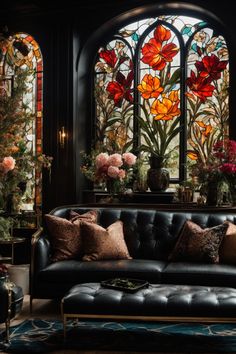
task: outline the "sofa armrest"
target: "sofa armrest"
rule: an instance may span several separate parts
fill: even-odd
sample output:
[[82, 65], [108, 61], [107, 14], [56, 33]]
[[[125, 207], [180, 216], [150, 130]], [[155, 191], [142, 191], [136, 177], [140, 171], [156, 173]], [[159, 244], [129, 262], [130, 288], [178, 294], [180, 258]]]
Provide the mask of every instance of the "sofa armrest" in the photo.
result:
[[50, 242], [46, 234], [41, 227], [37, 232], [32, 235], [31, 248], [31, 275], [35, 275], [36, 274], [41, 270], [45, 268], [50, 262], [50, 257], [51, 247]]

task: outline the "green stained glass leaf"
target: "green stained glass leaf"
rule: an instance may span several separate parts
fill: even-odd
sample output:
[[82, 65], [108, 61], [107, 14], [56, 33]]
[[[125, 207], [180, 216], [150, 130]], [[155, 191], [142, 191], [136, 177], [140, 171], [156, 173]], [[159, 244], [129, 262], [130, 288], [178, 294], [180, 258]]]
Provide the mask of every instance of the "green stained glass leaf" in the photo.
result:
[[196, 23], [196, 28], [200, 28], [206, 26], [207, 24], [207, 22], [203, 21], [201, 23], [200, 21], [197, 25]]
[[169, 85], [171, 85], [172, 87], [173, 84], [178, 82], [179, 81], [181, 69], [179, 68], [175, 70], [171, 77], [169, 81]]
[[126, 151], [133, 145], [133, 140], [132, 140], [128, 142], [124, 145], [123, 150]]
[[134, 41], [138, 41], [139, 39], [139, 35], [136, 33], [135, 33], [131, 36]]
[[107, 127], [111, 126], [118, 122], [121, 122], [121, 119], [119, 118], [112, 118], [114, 119], [109, 119], [109, 121], [107, 123]]
[[193, 43], [191, 47], [192, 50], [197, 53], [198, 51], [198, 47], [196, 43]]
[[218, 41], [216, 45], [215, 51], [216, 50], [222, 47], [223, 45], [224, 44], [220, 41]]
[[191, 36], [192, 32], [192, 26], [188, 25], [186, 25], [182, 28], [181, 32], [184, 36], [185, 35]]

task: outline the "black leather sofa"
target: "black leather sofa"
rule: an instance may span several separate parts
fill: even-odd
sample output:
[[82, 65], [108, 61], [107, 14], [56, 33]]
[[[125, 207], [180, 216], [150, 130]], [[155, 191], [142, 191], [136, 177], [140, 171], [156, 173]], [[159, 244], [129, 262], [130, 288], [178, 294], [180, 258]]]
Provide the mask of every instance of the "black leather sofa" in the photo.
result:
[[108, 226], [119, 219], [123, 221], [125, 238], [130, 254], [134, 258], [130, 260], [113, 260], [85, 262], [81, 260], [67, 260], [50, 263], [51, 244], [46, 229], [37, 232], [34, 237], [32, 243], [31, 286], [31, 300], [35, 298], [62, 298], [69, 289], [76, 284], [96, 282], [114, 277], [127, 277], [143, 279], [155, 284], [178, 284], [229, 287], [236, 288], [236, 265], [222, 264], [208, 264], [185, 262], [169, 262], [168, 257], [175, 244], [182, 226], [187, 219], [191, 220], [204, 228], [218, 225], [228, 220], [236, 224], [236, 214], [224, 212], [215, 212], [186, 211], [155, 210], [155, 207], [149, 209], [130, 207], [123, 208], [113, 207], [95, 207], [79, 205], [59, 207], [50, 212], [53, 215], [68, 219], [71, 209], [81, 214], [92, 209], [99, 210], [98, 223], [104, 227]]

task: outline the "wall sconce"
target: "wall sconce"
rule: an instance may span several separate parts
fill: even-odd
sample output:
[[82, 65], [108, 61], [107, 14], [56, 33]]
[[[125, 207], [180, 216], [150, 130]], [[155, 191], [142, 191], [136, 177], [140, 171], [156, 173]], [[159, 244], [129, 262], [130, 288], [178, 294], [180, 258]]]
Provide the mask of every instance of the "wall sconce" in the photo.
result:
[[61, 148], [64, 148], [66, 136], [65, 128], [63, 125], [59, 131], [59, 141]]

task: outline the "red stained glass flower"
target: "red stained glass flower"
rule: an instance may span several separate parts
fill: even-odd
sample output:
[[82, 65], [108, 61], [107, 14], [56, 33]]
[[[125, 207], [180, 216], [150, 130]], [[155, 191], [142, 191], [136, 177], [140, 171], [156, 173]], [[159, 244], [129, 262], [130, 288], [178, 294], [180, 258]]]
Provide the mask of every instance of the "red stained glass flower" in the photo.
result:
[[128, 75], [127, 78], [120, 72], [117, 73], [116, 77], [116, 81], [109, 82], [106, 89], [109, 93], [109, 98], [113, 99], [116, 106], [120, 107], [122, 103], [123, 99], [125, 99], [130, 102], [133, 102], [133, 96], [131, 95], [132, 91], [131, 87], [133, 79], [133, 70], [131, 70]]
[[161, 25], [158, 25], [154, 33], [154, 38], [152, 38], [143, 46], [142, 51], [143, 56], [141, 59], [144, 63], [149, 65], [155, 70], [163, 70], [165, 67], [167, 62], [172, 62], [174, 56], [178, 53], [179, 49], [177, 47], [174, 43], [170, 43], [163, 45], [163, 42], [168, 40], [171, 36], [171, 32], [167, 29]]
[[205, 102], [207, 98], [208, 97], [212, 97], [213, 92], [215, 88], [214, 86], [209, 83], [211, 83], [211, 79], [209, 78], [205, 78], [200, 76], [196, 76], [194, 72], [192, 71], [191, 70], [191, 75], [188, 79], [187, 77], [186, 83], [187, 85], [194, 94], [200, 98], [201, 102]]
[[110, 67], [114, 68], [117, 61], [118, 60], [116, 56], [115, 51], [114, 49], [110, 50], [102, 50], [99, 54], [100, 58], [102, 58]]
[[218, 57], [216, 55], [212, 54], [211, 56], [206, 56], [201, 60], [203, 61], [196, 61], [195, 65], [199, 72], [200, 77], [206, 78], [210, 76], [211, 80], [216, 80], [220, 78], [221, 76], [221, 72], [226, 69], [226, 67], [228, 63], [228, 61], [220, 61]]

